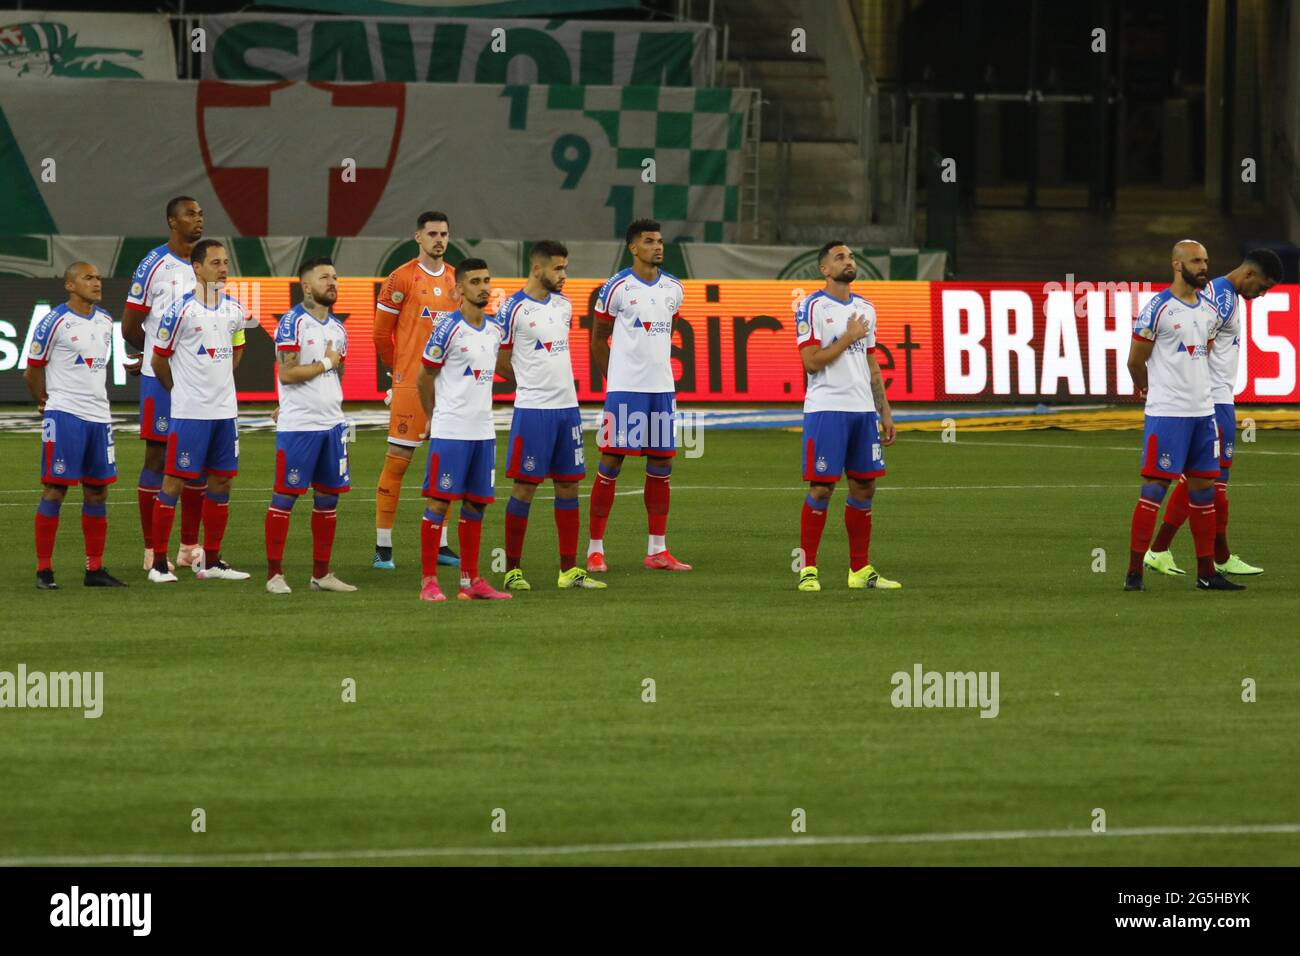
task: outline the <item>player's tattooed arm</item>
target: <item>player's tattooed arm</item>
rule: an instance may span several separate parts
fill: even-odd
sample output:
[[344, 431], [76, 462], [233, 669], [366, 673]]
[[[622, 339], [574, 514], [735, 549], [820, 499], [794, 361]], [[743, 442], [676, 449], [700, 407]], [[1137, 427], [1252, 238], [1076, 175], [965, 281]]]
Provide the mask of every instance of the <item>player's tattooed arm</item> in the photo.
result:
[[1135, 337], [1131, 341], [1127, 367], [1134, 386], [1139, 397], [1144, 397], [1148, 387], [1148, 374], [1147, 363], [1152, 353], [1154, 346], [1154, 342], [1149, 340], [1141, 339]]
[[152, 358], [152, 368], [156, 377], [166, 390], [170, 392], [173, 387], [173, 381], [172, 372], [170, 366], [170, 356], [155, 353]]
[[508, 349], [504, 349], [498, 352], [496, 362], [495, 373], [507, 382], [513, 387], [517, 384], [512, 362], [512, 350]]
[[417, 389], [426, 420], [431, 418], [434, 402], [434, 382], [439, 369], [422, 365], [420, 372], [417, 378]]
[[607, 378], [610, 353], [610, 338], [612, 334], [613, 322], [596, 316], [594, 324], [591, 347], [591, 360], [596, 370], [600, 372], [602, 378]]
[[896, 430], [892, 417], [892, 410], [886, 395], [882, 374], [874, 354], [868, 351], [867, 356], [870, 375], [870, 385], [875, 405], [880, 421], [880, 432], [883, 445], [891, 445], [896, 437]]
[[[277, 368], [279, 379], [282, 384], [299, 384], [310, 380], [327, 372], [324, 362], [318, 361], [306, 365], [300, 364], [300, 353], [293, 349], [284, 349], [277, 352]], [[342, 369], [342, 357], [331, 346], [327, 346], [325, 357], [331, 364], [331, 368]]]

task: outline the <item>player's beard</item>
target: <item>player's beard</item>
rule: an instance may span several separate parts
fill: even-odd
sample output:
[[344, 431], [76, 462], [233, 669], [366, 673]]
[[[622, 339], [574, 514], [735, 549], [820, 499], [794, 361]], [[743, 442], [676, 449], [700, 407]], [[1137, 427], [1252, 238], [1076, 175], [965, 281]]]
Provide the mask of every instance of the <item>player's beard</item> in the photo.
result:
[[549, 279], [542, 275], [539, 280], [543, 287], [549, 293], [555, 293], [560, 292], [564, 284], [564, 280], [557, 281]]
[[850, 283], [857, 277], [856, 269], [852, 267], [846, 267], [835, 280], [835, 281], [843, 283]]
[[338, 295], [337, 290], [327, 290], [319, 295], [313, 295], [312, 298], [318, 303], [328, 307], [333, 305], [337, 300]]
[[1185, 266], [1180, 266], [1180, 270], [1183, 278], [1186, 283], [1194, 288], [1200, 289], [1204, 288], [1208, 285], [1209, 279], [1208, 272], [1200, 274], [1194, 274], [1188, 271]]

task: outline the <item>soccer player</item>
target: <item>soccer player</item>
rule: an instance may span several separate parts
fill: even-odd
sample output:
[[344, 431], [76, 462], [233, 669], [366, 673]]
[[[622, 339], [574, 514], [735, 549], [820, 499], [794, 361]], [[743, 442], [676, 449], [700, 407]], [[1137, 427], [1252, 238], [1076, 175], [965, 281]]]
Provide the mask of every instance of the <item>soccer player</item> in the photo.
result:
[[[1230, 551], [1227, 541], [1228, 508], [1227, 487], [1233, 456], [1236, 426], [1234, 396], [1238, 367], [1241, 331], [1237, 310], [1237, 298], [1251, 300], [1267, 292], [1282, 276], [1280, 259], [1269, 249], [1257, 249], [1250, 251], [1240, 265], [1230, 273], [1212, 280], [1202, 294], [1214, 301], [1222, 323], [1208, 357], [1219, 449], [1219, 473], [1215, 484], [1215, 569], [1225, 574], [1253, 575], [1262, 573], [1263, 569], [1249, 564]], [[1169, 549], [1175, 535], [1186, 519], [1188, 511], [1187, 479], [1181, 476], [1169, 496], [1163, 524], [1145, 558], [1145, 567], [1165, 574], [1179, 575], [1186, 573], [1176, 565]]]
[[804, 299], [796, 310], [796, 339], [806, 376], [803, 434], [803, 478], [810, 486], [802, 509], [800, 541], [804, 560], [797, 586], [800, 591], [820, 591], [817, 557], [831, 495], [842, 472], [849, 478], [844, 518], [850, 549], [848, 588], [901, 589], [900, 583], [882, 577], [869, 561], [873, 497], [877, 478], [886, 473], [882, 449], [896, 440], [896, 431], [875, 353], [877, 319], [873, 305], [850, 288], [857, 274], [853, 250], [844, 241], [832, 240], [820, 248], [819, 267], [825, 281], [823, 288]]
[[[144, 538], [144, 570], [154, 566], [152, 529], [154, 505], [162, 484], [167, 440], [170, 433], [170, 394], [156, 379], [151, 363], [159, 322], [170, 306], [195, 288], [195, 278], [190, 259], [193, 246], [203, 237], [204, 215], [196, 199], [181, 195], [167, 202], [166, 217], [170, 233], [168, 242], [148, 252], [135, 271], [124, 310], [122, 328], [124, 340], [142, 353], [140, 367], [140, 438], [146, 441], [144, 461], [139, 480], [137, 495], [141, 526]], [[201, 474], [183, 484], [181, 495], [181, 531], [177, 565], [190, 567], [197, 554], [205, 481]]]
[[461, 548], [459, 599], [507, 600], [513, 596], [496, 590], [478, 574], [482, 521], [486, 505], [494, 501], [495, 467], [495, 432], [492, 413], [492, 385], [501, 339], [501, 327], [485, 313], [492, 288], [486, 261], [472, 257], [461, 262], [457, 279], [461, 301], [460, 308], [442, 316], [427, 340], [417, 381], [424, 419], [431, 419], [429, 448], [423, 494], [428, 500], [421, 527], [422, 578], [420, 600], [436, 602], [445, 600], [436, 577], [444, 520], [453, 501], [461, 500], [457, 537]]
[[109, 403], [106, 390], [106, 373], [112, 348], [113, 320], [98, 304], [102, 298], [102, 278], [96, 267], [86, 262], [73, 262], [64, 273], [68, 301], [47, 313], [38, 325], [31, 344], [24, 379], [43, 416], [41, 467], [42, 494], [35, 516], [38, 589], [57, 589], [51, 562], [59, 521], [59, 513], [68, 488], [80, 482], [83, 496], [81, 519], [86, 555], [84, 585], [88, 587], [124, 587], [102, 565], [107, 526], [107, 486], [117, 480]]
[[1173, 282], [1169, 288], [1153, 296], [1136, 319], [1127, 365], [1138, 394], [1145, 397], [1145, 418], [1141, 475], [1144, 480], [1131, 523], [1130, 561], [1123, 590], [1144, 591], [1143, 570], [1145, 555], [1151, 542], [1160, 505], [1170, 483], [1185, 474], [1188, 484], [1188, 509], [1197, 558], [1197, 589], [1240, 590], [1245, 587], [1227, 579], [1214, 567], [1215, 505], [1214, 481], [1219, 475], [1219, 456], [1208, 357], [1222, 321], [1214, 303], [1200, 292], [1209, 282], [1207, 251], [1199, 242], [1184, 239], [1174, 245], [1172, 253]]
[[675, 385], [671, 365], [672, 334], [685, 293], [681, 282], [661, 269], [664, 247], [660, 223], [644, 218], [630, 223], [625, 238], [634, 263], [609, 279], [598, 294], [591, 348], [592, 362], [608, 382], [599, 440], [601, 456], [590, 498], [588, 572], [606, 572], [604, 533], [615, 498], [616, 481], [626, 455], [646, 456], [644, 495], [649, 535], [645, 568], [690, 572], [691, 566], [673, 557], [666, 544], [672, 462], [675, 451]]
[[[416, 386], [421, 367], [421, 354], [433, 329], [435, 315], [456, 308], [456, 271], [443, 259], [449, 243], [449, 219], [444, 212], [430, 211], [419, 214], [414, 238], [420, 249], [417, 257], [396, 268], [387, 278], [377, 302], [373, 333], [376, 350], [383, 364], [391, 370], [389, 442], [376, 493], [376, 548], [372, 566], [378, 569], [394, 569], [392, 531], [399, 501], [402, 481], [415, 450], [429, 435], [429, 422]], [[459, 558], [449, 547], [444, 529], [437, 563], [456, 567]]]
[[559, 589], [603, 589], [607, 586], [576, 565], [579, 531], [579, 483], [585, 476], [584, 445], [569, 346], [572, 306], [562, 292], [566, 279], [568, 249], [554, 240], [541, 240], [531, 248], [529, 277], [524, 288], [507, 298], [495, 317], [502, 328], [502, 341], [495, 371], [516, 386], [516, 394], [508, 448], [507, 476], [515, 480], [505, 515], [506, 589], [531, 590], [520, 566], [530, 507], [539, 483], [552, 478], [555, 494], [555, 519], [559, 543]]
[[338, 579], [329, 569], [339, 495], [350, 488], [341, 377], [348, 344], [345, 327], [328, 309], [338, 297], [338, 279], [332, 260], [322, 257], [304, 261], [299, 271], [304, 300], [282, 317], [277, 328], [276, 345], [280, 390], [280, 401], [276, 435], [276, 471], [274, 491], [264, 524], [268, 569], [267, 592], [280, 594], [292, 591], [284, 578], [282, 563], [293, 505], [310, 485], [315, 491], [311, 521], [313, 552], [312, 591], [352, 592], [357, 588]]
[[185, 482], [208, 473], [203, 507], [203, 549], [192, 565], [199, 580], [245, 580], [250, 574], [234, 569], [220, 557], [221, 544], [228, 520], [228, 505], [231, 483], [238, 470], [237, 411], [234, 374], [244, 343], [244, 329], [256, 323], [247, 318], [243, 305], [223, 292], [229, 269], [229, 256], [225, 246], [214, 240], [200, 240], [191, 253], [196, 286], [167, 310], [157, 327], [152, 365], [160, 384], [171, 394], [171, 416], [163, 485], [154, 507], [154, 565], [148, 579], [155, 583], [171, 583], [178, 580], [168, 567], [167, 552], [177, 500]]

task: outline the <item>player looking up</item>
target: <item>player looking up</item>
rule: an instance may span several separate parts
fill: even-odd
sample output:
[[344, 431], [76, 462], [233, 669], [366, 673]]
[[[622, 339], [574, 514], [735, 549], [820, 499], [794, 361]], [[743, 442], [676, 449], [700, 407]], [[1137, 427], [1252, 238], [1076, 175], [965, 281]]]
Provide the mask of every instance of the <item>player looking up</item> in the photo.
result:
[[[180, 195], [167, 202], [166, 217], [170, 235], [168, 241], [147, 253], [133, 275], [123, 315], [122, 329], [124, 341], [142, 352], [140, 366], [130, 369], [140, 375], [140, 438], [147, 443], [137, 491], [138, 507], [145, 544], [143, 569], [153, 567], [152, 527], [155, 500], [162, 485], [167, 440], [170, 433], [170, 394], [158, 381], [151, 365], [159, 322], [170, 306], [195, 288], [195, 280], [191, 260], [192, 248], [203, 237], [204, 215], [196, 199]], [[201, 473], [183, 484], [181, 496], [181, 531], [177, 565], [189, 567], [197, 553], [205, 483]]]
[[1136, 319], [1127, 365], [1138, 395], [1146, 397], [1141, 475], [1144, 480], [1131, 523], [1130, 561], [1124, 587], [1125, 591], [1144, 591], [1143, 562], [1153, 534], [1159, 507], [1171, 482], [1186, 474], [1188, 484], [1188, 506], [1198, 565], [1196, 588], [1239, 591], [1245, 587], [1230, 581], [1214, 568], [1215, 502], [1214, 482], [1219, 474], [1219, 455], [1208, 356], [1222, 321], [1215, 304], [1200, 292], [1209, 283], [1208, 256], [1204, 247], [1193, 239], [1176, 242], [1172, 251], [1173, 282], [1169, 288], [1153, 296]]
[[817, 556], [830, 498], [842, 472], [847, 476], [849, 489], [844, 515], [850, 550], [849, 588], [898, 589], [901, 584], [881, 577], [868, 560], [876, 479], [886, 473], [882, 449], [895, 441], [896, 431], [875, 354], [877, 316], [871, 303], [850, 289], [857, 274], [853, 250], [842, 241], [832, 240], [820, 249], [819, 264], [825, 287], [802, 300], [796, 311], [796, 340], [807, 379], [803, 431], [803, 478], [810, 486], [802, 511], [800, 538], [803, 560], [797, 587], [802, 591], [820, 591]]
[[338, 277], [331, 259], [322, 257], [303, 262], [299, 271], [304, 299], [280, 319], [276, 335], [277, 368], [280, 385], [280, 403], [276, 426], [276, 468], [274, 492], [265, 520], [268, 593], [291, 593], [284, 576], [282, 563], [293, 505], [310, 485], [315, 491], [311, 521], [314, 563], [309, 587], [314, 591], [351, 592], [357, 588], [338, 579], [329, 569], [339, 495], [351, 489], [341, 382], [348, 338], [342, 322], [329, 311], [338, 296]]
[[496, 316], [503, 333], [495, 371], [516, 386], [516, 396], [508, 445], [507, 476], [515, 480], [505, 515], [506, 589], [530, 590], [520, 566], [530, 507], [537, 488], [546, 478], [552, 479], [555, 492], [554, 514], [559, 544], [559, 576], [557, 582], [559, 588], [600, 589], [607, 587], [576, 565], [579, 532], [578, 485], [585, 475], [584, 446], [569, 346], [572, 306], [562, 292], [566, 279], [568, 249], [556, 240], [542, 240], [531, 246], [529, 278], [523, 288], [506, 299]]
[[602, 288], [596, 302], [591, 354], [595, 368], [606, 378], [607, 392], [599, 435], [600, 459], [590, 498], [588, 572], [606, 572], [604, 534], [615, 497], [616, 482], [626, 455], [646, 456], [644, 495], [648, 524], [646, 568], [690, 572], [691, 566], [675, 558], [667, 549], [666, 536], [676, 418], [675, 387], [671, 364], [672, 333], [679, 316], [685, 292], [680, 281], [662, 270], [664, 247], [660, 223], [644, 218], [631, 223], [624, 236], [634, 264], [611, 277]]
[[31, 344], [24, 379], [43, 416], [42, 429], [41, 479], [43, 488], [35, 519], [38, 589], [57, 589], [51, 562], [62, 503], [70, 486], [81, 483], [83, 498], [81, 517], [86, 556], [84, 585], [88, 587], [122, 587], [126, 585], [107, 572], [102, 563], [107, 531], [107, 486], [117, 479], [106, 378], [113, 338], [113, 318], [97, 305], [102, 300], [102, 279], [96, 267], [81, 261], [70, 264], [63, 274], [69, 301], [47, 312], [38, 325]]

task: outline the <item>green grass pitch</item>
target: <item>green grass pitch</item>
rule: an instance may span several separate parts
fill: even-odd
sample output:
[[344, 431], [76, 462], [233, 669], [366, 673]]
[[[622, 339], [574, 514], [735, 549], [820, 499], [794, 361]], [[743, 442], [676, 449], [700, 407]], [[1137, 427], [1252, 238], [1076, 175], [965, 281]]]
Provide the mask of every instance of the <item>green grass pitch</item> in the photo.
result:
[[[334, 570], [361, 589], [354, 595], [310, 594], [309, 503], [298, 504], [285, 560], [292, 596], [265, 594], [262, 521], [272, 478], [273, 436], [245, 434], [224, 553], [253, 580], [150, 586], [144, 579], [134, 488], [142, 446], [126, 434], [118, 439], [120, 481], [111, 492], [108, 567], [132, 584], [121, 592], [82, 589], [78, 491], [65, 503], [55, 565], [64, 589], [50, 594], [33, 588], [37, 435], [0, 434], [0, 590], [4, 603], [0, 669], [104, 671], [104, 715], [94, 720], [70, 710], [0, 710], [0, 858], [147, 854], [241, 859], [238, 855], [324, 853], [321, 862], [357, 862], [331, 853], [471, 847], [486, 854], [379, 855], [374, 862], [514, 864], [1300, 864], [1300, 833], [1122, 835], [1125, 828], [1292, 824], [1299, 820], [1295, 728], [1300, 724], [1299, 591], [1294, 513], [1300, 434], [1266, 430], [1240, 450], [1231, 490], [1233, 549], [1267, 570], [1243, 594], [1198, 593], [1191, 578], [1148, 577], [1148, 593], [1121, 592], [1140, 443], [1137, 432], [960, 434], [947, 445], [936, 434], [903, 433], [876, 494], [872, 562], [906, 586], [899, 592], [848, 592], [841, 489], [832, 504], [821, 560], [823, 592], [797, 594], [791, 567], [802, 499], [798, 434], [782, 431], [709, 431], [701, 458], [676, 464], [669, 545], [697, 570], [679, 575], [641, 570], [645, 533], [641, 464], [628, 459], [607, 536], [609, 591], [556, 592], [552, 510], [545, 489], [534, 504], [524, 562], [535, 590], [506, 603], [418, 603], [419, 462], [409, 471], [395, 535], [397, 572], [372, 571], [373, 491], [385, 446], [380, 432], [362, 432], [352, 454], [355, 490], [341, 502]], [[926, 670], [999, 672], [1000, 712], [994, 720], [960, 709], [894, 709], [890, 675], [920, 662]], [[972, 839], [933, 842], [732, 846], [712, 840], [971, 833]], [[671, 841], [677, 848], [517, 855], [511, 849]], [[505, 481], [485, 521], [484, 551], [502, 545]], [[1065, 829], [1087, 832], [1075, 838], [988, 839], [980, 834]], [[1183, 567], [1194, 564], [1187, 528], [1174, 544]], [[1108, 835], [1089, 833], [1093, 808], [1105, 809]], [[794, 808], [806, 811], [806, 835], [791, 833]], [[1242, 702], [1242, 679], [1256, 681], [1258, 702]], [[206, 833], [191, 832], [193, 809], [206, 811]], [[356, 680], [356, 703], [342, 702], [344, 678]], [[491, 830], [495, 809], [506, 810], [506, 833]], [[1096, 548], [1106, 549], [1106, 573], [1092, 571]], [[643, 679], [655, 680], [656, 701], [642, 701]]]

